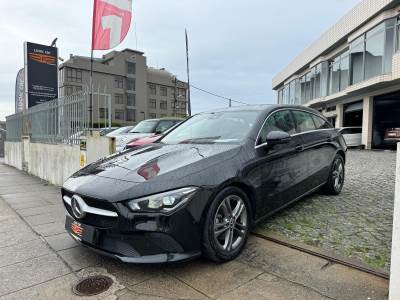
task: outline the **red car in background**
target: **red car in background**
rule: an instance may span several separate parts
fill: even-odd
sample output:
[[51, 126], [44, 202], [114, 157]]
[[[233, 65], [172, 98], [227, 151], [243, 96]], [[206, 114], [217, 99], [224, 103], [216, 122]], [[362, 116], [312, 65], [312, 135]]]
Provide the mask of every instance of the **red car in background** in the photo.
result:
[[132, 139], [129, 143], [127, 143], [124, 149], [129, 149], [144, 145], [150, 144], [155, 142], [166, 134], [168, 133], [178, 126], [179, 126], [180, 123], [178, 123], [163, 133], [161, 134], [154, 134], [150, 136], [145, 137], [137, 138]]
[[127, 144], [126, 143], [125, 149], [128, 149], [152, 143], [156, 141], [164, 135], [160, 134], [154, 134], [154, 135], [147, 137], [140, 138], [136, 138], [132, 140]]

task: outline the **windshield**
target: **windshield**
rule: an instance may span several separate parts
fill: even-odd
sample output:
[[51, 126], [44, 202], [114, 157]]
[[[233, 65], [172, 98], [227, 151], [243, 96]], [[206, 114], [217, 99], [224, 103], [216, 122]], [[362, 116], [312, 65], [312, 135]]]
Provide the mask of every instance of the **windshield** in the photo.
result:
[[234, 143], [241, 143], [248, 134], [255, 123], [259, 112], [257, 111], [232, 111], [230, 112], [225, 112], [207, 113], [196, 115], [173, 130], [161, 140], [161, 143], [172, 144], [181, 144], [185, 143], [190, 144]]
[[128, 126], [126, 127], [122, 127], [110, 132], [111, 133], [106, 134], [109, 135], [117, 135], [121, 134], [126, 133], [132, 129], [134, 127], [132, 126]]
[[138, 124], [130, 131], [128, 132], [133, 133], [153, 133], [154, 131], [155, 126], [158, 124], [158, 120], [150, 120], [148, 121], [143, 121]]

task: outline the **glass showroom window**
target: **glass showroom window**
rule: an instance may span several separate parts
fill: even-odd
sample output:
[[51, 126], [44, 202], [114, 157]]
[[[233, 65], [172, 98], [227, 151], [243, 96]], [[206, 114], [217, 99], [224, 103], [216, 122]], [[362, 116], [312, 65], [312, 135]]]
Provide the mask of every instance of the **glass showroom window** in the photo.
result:
[[395, 30], [396, 32], [396, 51], [399, 51], [400, 49], [400, 18], [399, 16], [396, 20]]
[[349, 84], [349, 72], [350, 62], [349, 55], [349, 51], [345, 51], [341, 56], [340, 69], [340, 91], [341, 91], [347, 88]]
[[282, 90], [279, 90], [278, 93], [278, 104], [282, 104]]
[[301, 104], [304, 104], [306, 101], [306, 93], [305, 95], [306, 87], [305, 88], [306, 84], [305, 76], [302, 76], [300, 79], [301, 99]]
[[386, 24], [382, 23], [368, 32], [366, 33], [365, 62], [365, 79], [368, 79], [378, 75], [382, 74], [383, 59], [385, 42], [385, 25]]
[[292, 80], [289, 85], [289, 104], [294, 104], [295, 102], [295, 80]]
[[319, 64], [313, 68], [313, 76], [311, 80], [312, 92], [312, 99], [319, 98], [321, 95], [321, 64]]
[[394, 52], [395, 36], [395, 27], [396, 19], [394, 18], [389, 20], [385, 21], [385, 28], [386, 26], [385, 35], [385, 47], [384, 58], [383, 73], [386, 74], [391, 73], [392, 69], [392, 61]]
[[295, 82], [295, 104], [299, 105], [300, 103], [301, 105], [301, 86], [300, 79], [296, 79]]
[[365, 49], [364, 35], [355, 40], [355, 41], [351, 43], [350, 51], [351, 77], [351, 84], [355, 84], [361, 82], [364, 78], [364, 47]]
[[330, 64], [330, 77], [329, 94], [334, 94], [340, 91], [340, 56], [337, 56]]
[[283, 103], [285, 104], [289, 104], [289, 86], [287, 85], [286, 84], [283, 90]]
[[305, 86], [304, 84], [305, 90], [305, 102], [307, 102], [311, 100], [311, 72], [310, 72], [305, 75]]

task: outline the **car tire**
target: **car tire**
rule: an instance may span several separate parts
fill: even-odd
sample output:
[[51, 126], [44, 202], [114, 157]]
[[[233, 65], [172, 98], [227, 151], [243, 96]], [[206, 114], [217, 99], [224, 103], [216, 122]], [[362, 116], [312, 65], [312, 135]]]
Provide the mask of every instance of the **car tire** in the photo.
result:
[[251, 213], [248, 196], [242, 190], [236, 187], [227, 187], [217, 194], [210, 206], [206, 215], [203, 229], [202, 246], [202, 252], [204, 256], [216, 262], [224, 262], [232, 260], [238, 256], [242, 251], [247, 241], [251, 225]]
[[345, 176], [345, 166], [343, 157], [339, 154], [336, 154], [336, 155], [331, 166], [331, 168], [328, 180], [324, 186], [323, 188], [326, 194], [333, 195], [339, 195], [343, 187]]

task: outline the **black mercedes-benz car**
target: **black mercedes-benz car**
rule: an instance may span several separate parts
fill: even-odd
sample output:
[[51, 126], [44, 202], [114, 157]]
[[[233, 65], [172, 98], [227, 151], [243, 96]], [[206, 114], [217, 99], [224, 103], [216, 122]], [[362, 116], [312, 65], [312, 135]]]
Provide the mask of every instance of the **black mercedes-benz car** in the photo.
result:
[[125, 262], [144, 263], [170, 262], [188, 259], [203, 255], [215, 261], [227, 261], [236, 257], [245, 245], [252, 226], [297, 200], [321, 188], [331, 195], [340, 194], [344, 182], [346, 145], [343, 138], [322, 115], [311, 109], [299, 106], [248, 106], [198, 114], [190, 118], [155, 143], [127, 150], [91, 164], [77, 172], [64, 183], [62, 191], [63, 202], [68, 212], [66, 219], [66, 230], [80, 243], [102, 253], [119, 259]]

